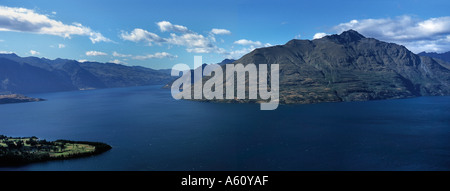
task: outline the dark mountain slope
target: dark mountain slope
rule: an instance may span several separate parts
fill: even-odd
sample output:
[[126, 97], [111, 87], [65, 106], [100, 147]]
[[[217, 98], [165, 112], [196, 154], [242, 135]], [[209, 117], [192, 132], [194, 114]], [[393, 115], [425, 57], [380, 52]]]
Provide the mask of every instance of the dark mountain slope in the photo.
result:
[[321, 102], [354, 101], [401, 98], [434, 95], [450, 95], [450, 70], [442, 66], [434, 59], [427, 57], [421, 57], [411, 52], [403, 46], [392, 43], [387, 43], [371, 38], [366, 38], [354, 30], [348, 30], [339, 35], [333, 35], [314, 40], [292, 40], [284, 45], [256, 49], [233, 63], [279, 64], [280, 70], [280, 103], [314, 103]]

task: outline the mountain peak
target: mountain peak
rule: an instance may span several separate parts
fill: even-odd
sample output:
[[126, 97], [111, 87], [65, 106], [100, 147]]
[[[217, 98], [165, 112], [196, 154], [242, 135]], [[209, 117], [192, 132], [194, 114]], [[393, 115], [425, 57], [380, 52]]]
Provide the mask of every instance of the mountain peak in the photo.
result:
[[221, 62], [217, 64], [222, 65], [233, 63], [232, 62], [236, 61], [237, 60], [231, 59], [225, 59]]
[[339, 37], [340, 37], [345, 40], [348, 41], [358, 41], [364, 38], [365, 38], [365, 37], [356, 31], [352, 29], [345, 31], [340, 34]]
[[328, 35], [320, 39], [324, 39], [328, 40], [341, 44], [346, 44], [352, 42], [357, 42], [361, 40], [362, 39], [367, 38], [356, 31], [352, 29], [349, 30], [345, 31], [344, 30], [341, 34], [337, 35], [339, 34]]

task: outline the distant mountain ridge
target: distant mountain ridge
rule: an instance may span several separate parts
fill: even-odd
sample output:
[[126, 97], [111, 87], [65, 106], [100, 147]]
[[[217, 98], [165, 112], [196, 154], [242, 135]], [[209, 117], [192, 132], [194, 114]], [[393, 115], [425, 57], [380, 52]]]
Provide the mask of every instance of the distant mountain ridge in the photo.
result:
[[417, 55], [421, 56], [428, 56], [428, 57], [440, 59], [447, 62], [450, 62], [450, 51], [448, 52], [441, 53], [431, 52], [422, 52]]
[[13, 53], [11, 54], [0, 54], [0, 92], [22, 93], [20, 94], [77, 90], [106, 88], [119, 87], [165, 84], [174, 79], [165, 71], [161, 71], [143, 67], [135, 66], [128, 66], [111, 63], [87, 62], [79, 62], [74, 60], [64, 59], [59, 59], [52, 60], [44, 58], [30, 57], [20, 57]]
[[[204, 63], [202, 65], [194, 69], [190, 69], [191, 82], [192, 84], [195, 83], [194, 76], [195, 71], [201, 73], [203, 77], [203, 73], [202, 73], [204, 69], [207, 65], [208, 64]], [[225, 59], [219, 63], [217, 63], [218, 65], [223, 66], [227, 64], [230, 64], [236, 61], [237, 60], [231, 59]], [[163, 88], [167, 89], [171, 87], [173, 82], [175, 81], [175, 79], [166, 84]]]
[[[251, 63], [260, 64], [279, 64], [280, 98], [280, 103], [307, 103], [353, 101], [359, 101], [402, 98], [422, 96], [450, 95], [450, 70], [446, 66], [445, 62], [438, 61], [432, 58], [416, 55], [403, 46], [392, 43], [383, 42], [373, 38], [367, 38], [352, 29], [337, 35], [330, 35], [316, 40], [292, 40], [283, 45], [255, 49], [234, 62], [234, 64], [241, 63], [245, 65]], [[222, 102], [233, 102], [236, 100], [218, 100]], [[251, 100], [245, 100], [241, 102], [254, 102]], [[204, 81], [208, 80], [207, 76]]]
[[448, 69], [450, 69], [450, 50], [449, 52], [441, 53], [432, 52], [428, 53], [426, 52], [422, 52], [417, 55], [421, 56], [425, 56], [433, 58], [442, 65]]

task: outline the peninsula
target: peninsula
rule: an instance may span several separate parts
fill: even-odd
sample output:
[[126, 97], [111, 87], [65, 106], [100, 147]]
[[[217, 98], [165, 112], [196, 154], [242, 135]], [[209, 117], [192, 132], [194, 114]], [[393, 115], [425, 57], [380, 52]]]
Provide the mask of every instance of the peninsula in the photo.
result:
[[33, 98], [18, 94], [11, 94], [1, 95], [0, 93], [0, 104], [17, 103], [30, 102], [45, 101], [44, 99], [38, 98]]
[[90, 156], [100, 154], [111, 149], [112, 147], [104, 143], [94, 142], [78, 141], [60, 140], [52, 141], [40, 140], [36, 137], [16, 137], [16, 138], [0, 135], [0, 166], [7, 166], [29, 164], [27, 163], [55, 160], [60, 160]]

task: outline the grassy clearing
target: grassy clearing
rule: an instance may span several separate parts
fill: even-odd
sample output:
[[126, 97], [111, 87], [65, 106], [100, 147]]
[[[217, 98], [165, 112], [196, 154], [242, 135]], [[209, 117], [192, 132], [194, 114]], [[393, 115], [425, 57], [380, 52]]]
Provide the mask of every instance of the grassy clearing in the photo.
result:
[[[95, 151], [95, 146], [90, 145], [86, 144], [79, 144], [65, 143], [64, 146], [55, 151], [49, 152], [50, 157], [67, 157], [73, 155], [85, 153], [91, 153]], [[60, 149], [63, 148], [65, 149]]]

